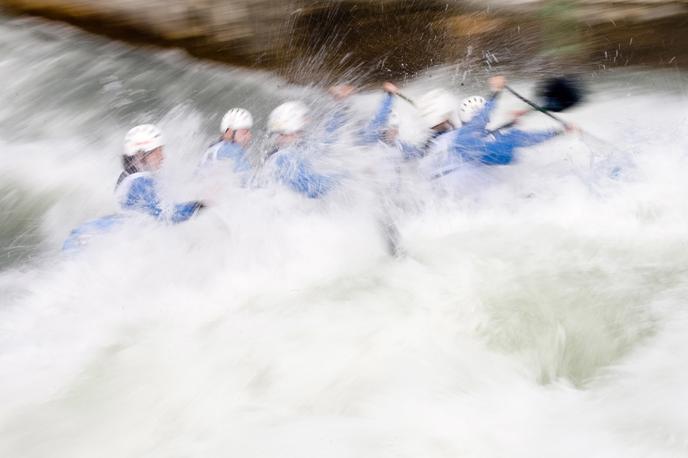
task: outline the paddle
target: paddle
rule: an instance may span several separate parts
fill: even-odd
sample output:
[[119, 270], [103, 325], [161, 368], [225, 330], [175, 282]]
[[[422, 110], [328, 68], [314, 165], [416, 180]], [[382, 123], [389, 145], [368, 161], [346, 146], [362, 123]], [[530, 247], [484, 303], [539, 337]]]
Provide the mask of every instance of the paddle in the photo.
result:
[[540, 105], [549, 112], [561, 112], [583, 101], [584, 97], [584, 91], [580, 82], [577, 78], [570, 76], [562, 76], [560, 77], [553, 77], [540, 81], [536, 87], [536, 92], [537, 96], [541, 101]]
[[[553, 77], [542, 81], [538, 84], [536, 92], [539, 98], [542, 102], [538, 104], [524, 97], [508, 85], [504, 88], [510, 92], [510, 93], [530, 106], [535, 111], [540, 112], [550, 117], [566, 127], [568, 124], [562, 119], [550, 112], [560, 112], [574, 106], [583, 100], [584, 96], [579, 82], [575, 79], [571, 77]], [[495, 132], [499, 130], [511, 127], [515, 124], [517, 120], [513, 120], [490, 131]]]
[[529, 105], [535, 110], [540, 112], [555, 120], [564, 126], [567, 126], [567, 123], [562, 119], [557, 116], [553, 115], [546, 107], [542, 107], [520, 95], [520, 94], [507, 85], [505, 88], [507, 90], [512, 94], [524, 102]]
[[[539, 105], [527, 99], [508, 86], [504, 87], [513, 95], [532, 107], [536, 111], [543, 113], [566, 127], [568, 123], [550, 112], [561, 112], [577, 104], [583, 100], [584, 96], [583, 91], [578, 81], [571, 77], [559, 77], [555, 78], [550, 78], [541, 82], [537, 88], [536, 93], [543, 102]], [[618, 150], [612, 143], [583, 130], [579, 130], [579, 133], [592, 140], [612, 147]]]
[[394, 93], [394, 94], [414, 107], [417, 107], [414, 101], [400, 92], [399, 92]]
[[[542, 99], [542, 103], [538, 104], [524, 97], [508, 86], [504, 88], [524, 102], [533, 108], [533, 111], [538, 111], [554, 119], [565, 127], [569, 124], [557, 116], [553, 115], [550, 111], [557, 112], [563, 111], [577, 104], [583, 100], [583, 92], [578, 81], [570, 77], [554, 77], [542, 81], [538, 84], [537, 89], [538, 98]], [[452, 173], [461, 167], [454, 167], [434, 174], [430, 179], [437, 179]], [[491, 133], [504, 129], [509, 128], [516, 124], [517, 118], [509, 122], [489, 131]]]
[[[580, 83], [574, 77], [566, 76], [549, 78], [540, 82], [537, 86], [537, 97], [543, 101], [538, 104], [522, 96], [509, 86], [504, 86], [508, 91], [521, 100], [533, 108], [534, 111], [538, 111], [554, 119], [566, 127], [567, 123], [563, 120], [550, 112], [560, 112], [574, 106], [583, 100], [584, 96]], [[416, 103], [409, 97], [397, 91], [394, 94], [411, 105], [417, 107]], [[515, 124], [516, 120], [513, 120], [490, 131], [492, 132], [511, 127]]]

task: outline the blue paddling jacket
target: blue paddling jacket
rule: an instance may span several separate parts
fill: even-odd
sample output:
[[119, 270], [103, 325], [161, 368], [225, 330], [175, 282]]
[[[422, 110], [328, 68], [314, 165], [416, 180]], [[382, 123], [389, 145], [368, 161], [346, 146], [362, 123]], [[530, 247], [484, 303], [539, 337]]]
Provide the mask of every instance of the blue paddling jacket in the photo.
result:
[[[122, 210], [141, 212], [152, 216], [159, 220], [168, 221], [174, 223], [185, 221], [192, 217], [203, 205], [199, 202], [190, 202], [174, 205], [170, 210], [165, 211], [162, 206], [156, 190], [155, 181], [150, 172], [138, 172], [130, 174], [123, 172], [120, 176], [115, 190]], [[105, 233], [124, 223], [126, 214], [112, 214], [92, 220], [86, 222], [71, 231], [62, 248], [63, 251], [74, 251], [86, 244], [91, 237]]]
[[382, 101], [378, 108], [374, 117], [362, 130], [360, 134], [361, 143], [366, 144], [373, 144], [377, 142], [382, 142], [399, 150], [405, 160], [423, 157], [422, 151], [413, 145], [396, 139], [393, 144], [389, 145], [385, 140], [385, 134], [388, 127], [389, 120], [392, 110], [394, 98], [393, 94], [386, 92]]
[[274, 168], [274, 178], [294, 191], [302, 194], [310, 198], [318, 198], [322, 197], [326, 194], [335, 186], [336, 182], [334, 178], [316, 173], [312, 168], [309, 161], [304, 157], [302, 152], [298, 150], [296, 146], [291, 146], [278, 150], [271, 154], [266, 165]]
[[327, 119], [324, 126], [324, 134], [322, 139], [322, 143], [329, 144], [337, 143], [341, 129], [348, 123], [350, 119], [349, 106], [342, 102], [337, 102], [333, 110]]
[[170, 208], [163, 208], [162, 204], [156, 189], [156, 184], [153, 175], [149, 172], [139, 172], [131, 174], [123, 174], [118, 181], [116, 191], [120, 205], [123, 210], [142, 212], [154, 217], [159, 220], [177, 223], [185, 221], [192, 217], [203, 206], [199, 201], [193, 201], [179, 204], [175, 204]]
[[232, 161], [234, 171], [239, 173], [246, 172], [251, 170], [251, 165], [246, 157], [246, 151], [238, 143], [221, 140], [208, 148], [201, 161], [201, 166], [207, 165], [216, 161]]
[[560, 134], [559, 130], [551, 130], [536, 132], [528, 132], [518, 129], [501, 130], [492, 132], [487, 129], [491, 114], [496, 105], [496, 97], [492, 97], [486, 103], [482, 110], [469, 121], [452, 133], [454, 137], [449, 150], [459, 159], [466, 161], [476, 161], [484, 165], [506, 165], [513, 162], [515, 149], [525, 147], [533, 146], [548, 140]]

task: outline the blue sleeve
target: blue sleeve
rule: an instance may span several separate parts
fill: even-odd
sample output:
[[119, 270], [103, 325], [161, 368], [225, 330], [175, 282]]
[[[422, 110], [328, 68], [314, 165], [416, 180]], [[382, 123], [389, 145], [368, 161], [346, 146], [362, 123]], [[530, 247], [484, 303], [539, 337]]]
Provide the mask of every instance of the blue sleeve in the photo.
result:
[[387, 125], [392, 109], [394, 97], [391, 93], [385, 93], [383, 100], [378, 109], [374, 117], [362, 130], [360, 135], [362, 142], [367, 144], [374, 143], [380, 139], [382, 135], [382, 131]]
[[[142, 177], [136, 179], [129, 190], [125, 204], [125, 208], [142, 211], [158, 219], [165, 219], [165, 215], [161, 207], [160, 200], [155, 188], [155, 183], [152, 177]], [[174, 206], [174, 210], [169, 220], [174, 223], [185, 221], [195, 214], [201, 205], [199, 202], [187, 202], [189, 203], [178, 204]]]
[[499, 133], [495, 134], [496, 140], [493, 142], [486, 143], [485, 152], [480, 158], [480, 162], [486, 165], [507, 165], [514, 161], [514, 150], [518, 148], [532, 146], [548, 140], [559, 134], [559, 132], [555, 130], [540, 132], [527, 132], [520, 130], [513, 130], [505, 133]]
[[332, 178], [314, 173], [303, 160], [280, 157], [277, 163], [279, 170], [279, 178], [295, 191], [303, 194], [310, 198], [316, 198], [324, 196], [330, 190], [334, 184], [334, 180]]
[[176, 204], [174, 207], [174, 211], [171, 217], [171, 222], [176, 223], [182, 222], [187, 220], [194, 216], [198, 210], [202, 207], [201, 203], [197, 201], [193, 201], [180, 204]]
[[479, 112], [467, 123], [460, 128], [465, 129], [478, 129], [482, 130], [485, 129], [490, 120], [493, 111], [496, 106], [497, 97], [493, 96], [487, 100], [485, 105], [480, 112]]
[[155, 188], [155, 184], [153, 178], [149, 177], [140, 177], [135, 180], [130, 188], [123, 206], [129, 209], [141, 210], [157, 218], [162, 214], [162, 210], [160, 206], [160, 201]]
[[557, 130], [550, 130], [538, 132], [528, 132], [516, 129], [507, 132], [500, 135], [500, 140], [512, 144], [514, 148], [533, 146], [548, 140], [560, 134], [561, 132]]
[[325, 135], [323, 141], [325, 143], [334, 143], [337, 138], [338, 131], [348, 122], [349, 118], [348, 106], [344, 104], [338, 103], [332, 114], [325, 124]]

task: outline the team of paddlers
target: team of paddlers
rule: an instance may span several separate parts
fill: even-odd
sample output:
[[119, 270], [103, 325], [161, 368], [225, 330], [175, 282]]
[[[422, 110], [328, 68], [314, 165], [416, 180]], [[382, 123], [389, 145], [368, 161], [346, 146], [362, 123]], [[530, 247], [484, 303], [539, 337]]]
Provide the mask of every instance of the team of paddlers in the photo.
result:
[[[399, 161], [415, 161], [428, 157], [442, 158], [449, 163], [440, 166], [433, 176], [442, 176], [444, 170], [453, 170], [462, 166], [501, 166], [513, 163], [516, 149], [538, 144], [575, 128], [566, 124], [564, 128], [533, 132], [515, 128], [513, 122], [500, 129], [488, 130], [488, 125], [500, 94], [506, 85], [505, 77], [497, 76], [489, 79], [491, 94], [486, 98], [474, 95], [458, 103], [454, 95], [445, 89], [434, 89], [421, 96], [415, 104], [427, 135], [423, 145], [410, 144], [399, 137], [399, 117], [394, 109], [395, 96], [404, 97], [395, 84], [383, 83], [384, 96], [372, 119], [357, 132], [355, 142], [360, 145], [376, 145], [394, 152]], [[334, 175], [317, 171], [310, 157], [313, 153], [306, 134], [313, 123], [309, 107], [301, 101], [288, 101], [276, 107], [268, 116], [269, 147], [259, 165], [249, 159], [247, 151], [252, 141], [253, 117], [246, 108], [232, 108], [221, 118], [221, 139], [209, 148], [203, 156], [201, 167], [206, 168], [219, 163], [230, 166], [231, 173], [239, 175], [244, 186], [256, 186], [250, 178], [260, 167], [262, 174], [289, 190], [313, 199], [324, 197], [340, 183]], [[153, 124], [144, 124], [132, 128], [125, 136], [122, 158], [123, 170], [117, 181], [116, 194], [122, 212], [90, 221], [73, 230], [64, 245], [65, 250], [75, 249], [85, 244], [93, 235], [105, 232], [122, 223], [131, 212], [143, 213], [164, 222], [177, 223], [188, 220], [207, 204], [199, 200], [178, 204], [163, 203], [157, 188], [156, 172], [161, 168], [164, 158], [164, 144], [162, 132]], [[318, 145], [336, 142], [336, 133], [347, 121], [347, 110], [335, 110], [322, 128], [328, 139]], [[329, 89], [339, 105], [353, 92], [353, 86], [341, 85]], [[516, 119], [526, 111], [514, 114]]]

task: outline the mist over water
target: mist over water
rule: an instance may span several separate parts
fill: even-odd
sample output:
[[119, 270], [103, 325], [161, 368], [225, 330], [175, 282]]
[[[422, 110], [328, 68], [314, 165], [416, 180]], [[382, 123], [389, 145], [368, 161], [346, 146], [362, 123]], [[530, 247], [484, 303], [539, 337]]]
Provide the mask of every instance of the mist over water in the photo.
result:
[[[259, 130], [252, 153], [258, 163], [265, 144], [261, 130], [269, 111], [282, 101], [301, 96], [324, 114], [331, 105], [321, 88], [291, 86], [270, 74], [218, 66], [189, 59], [179, 52], [137, 49], [52, 24], [2, 19], [0, 33], [0, 201], [0, 457], [247, 456], [409, 457], [426, 456], [682, 457], [688, 455], [688, 311], [688, 189], [685, 178], [688, 129], [686, 78], [681, 73], [646, 71], [592, 74], [590, 102], [562, 115], [602, 139], [566, 137], [521, 152], [516, 165], [460, 171], [429, 183], [417, 172], [427, 164], [398, 166], [377, 149], [343, 145], [315, 160], [321, 169], [344, 175], [341, 187], [321, 202], [304, 199], [277, 185], [248, 190], [220, 177], [200, 180], [194, 169], [205, 147], [216, 138], [220, 117], [230, 106], [244, 106], [254, 113]], [[142, 218], [90, 243], [78, 256], [62, 256], [59, 248], [71, 229], [84, 221], [117, 211], [113, 191], [124, 132], [141, 122], [157, 122], [165, 132], [167, 157], [161, 180], [170, 200], [208, 199], [214, 206], [187, 223], [168, 227]], [[436, 68], [403, 89], [412, 98], [435, 86], [456, 87], [457, 68]], [[357, 94], [351, 102], [356, 120], [342, 136], [352, 135], [376, 107], [379, 92]], [[389, 257], [379, 223], [386, 214], [396, 222], [405, 256]], [[403, 132], [413, 141], [420, 137], [412, 107], [396, 100]], [[504, 95], [499, 110], [501, 120], [520, 104]], [[528, 129], [551, 125], [535, 114], [524, 123]], [[527, 93], [534, 82], [522, 80], [513, 85]], [[460, 96], [485, 89], [463, 87]]]

